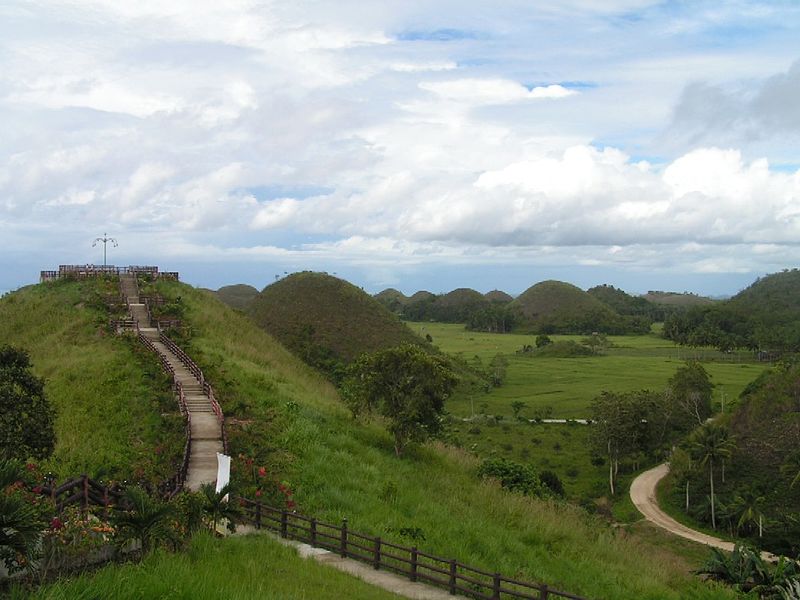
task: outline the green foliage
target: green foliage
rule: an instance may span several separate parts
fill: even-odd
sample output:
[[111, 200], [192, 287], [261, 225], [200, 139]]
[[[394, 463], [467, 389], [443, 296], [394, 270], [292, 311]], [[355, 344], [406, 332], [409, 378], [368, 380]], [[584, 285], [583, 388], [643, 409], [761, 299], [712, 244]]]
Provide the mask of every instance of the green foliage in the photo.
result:
[[691, 361], [678, 369], [668, 382], [667, 387], [668, 400], [675, 404], [678, 420], [682, 425], [683, 429], [693, 426], [701, 425], [712, 414], [711, 401], [714, 384], [711, 382], [709, 374], [699, 362]]
[[541, 348], [548, 345], [553, 344], [552, 339], [548, 335], [544, 334], [540, 334], [536, 336], [535, 343], [536, 348]]
[[175, 507], [152, 498], [146, 491], [134, 486], [129, 486], [125, 491], [124, 497], [126, 504], [125, 509], [114, 515], [113, 523], [117, 531], [117, 541], [123, 544], [129, 541], [137, 541], [144, 557], [158, 544], [173, 540], [175, 533], [171, 526], [171, 520], [175, 515]]
[[441, 430], [441, 419], [444, 409], [444, 402], [457, 383], [457, 378], [449, 369], [445, 361], [435, 356], [431, 356], [416, 346], [406, 344], [364, 356], [350, 366], [344, 388], [347, 392], [345, 398], [354, 414], [375, 411], [387, 420], [387, 427], [394, 439], [395, 452], [399, 456], [410, 441], [422, 441]]
[[7, 458], [26, 459], [30, 457], [41, 459], [51, 456], [55, 443], [54, 424], [54, 412], [44, 393], [44, 381], [32, 374], [30, 358], [27, 352], [21, 349], [7, 345], [0, 347], [0, 453]]
[[536, 471], [532, 466], [518, 463], [508, 459], [501, 458], [485, 459], [477, 470], [480, 477], [496, 479], [501, 486], [509, 490], [527, 495], [541, 498], [547, 495], [550, 488], [543, 483]]
[[42, 525], [39, 515], [22, 490], [21, 483], [25, 477], [24, 468], [19, 461], [0, 458], [0, 558], [10, 573], [29, 567], [36, 556]]
[[535, 357], [548, 358], [574, 358], [591, 356], [595, 354], [593, 350], [585, 345], [576, 342], [572, 340], [560, 341], [562, 340], [543, 345], [532, 352], [531, 355]]
[[211, 532], [216, 532], [218, 524], [223, 521], [227, 521], [227, 527], [231, 532], [235, 532], [236, 528], [236, 523], [241, 517], [239, 509], [234, 503], [229, 501], [229, 496], [232, 491], [232, 487], [230, 483], [225, 485], [217, 492], [215, 488], [215, 483], [209, 482], [201, 485], [200, 494], [203, 499], [203, 510], [208, 520]]
[[793, 587], [800, 577], [800, 563], [782, 557], [777, 564], [771, 565], [764, 560], [758, 551], [747, 546], [736, 544], [733, 551], [729, 554], [717, 548], [712, 548], [712, 555], [705, 564], [696, 573], [733, 586], [736, 590], [747, 593], [752, 591], [762, 598], [774, 598], [783, 592]]
[[544, 470], [539, 473], [539, 477], [543, 485], [547, 487], [554, 496], [562, 497], [566, 494], [561, 480], [556, 473], [550, 470]]
[[688, 441], [694, 455], [702, 466], [708, 466], [710, 486], [710, 497], [711, 519], [712, 528], [716, 528], [714, 481], [714, 466], [719, 464], [726, 459], [730, 457], [734, 444], [726, 427], [713, 423], [707, 423], [694, 432]]

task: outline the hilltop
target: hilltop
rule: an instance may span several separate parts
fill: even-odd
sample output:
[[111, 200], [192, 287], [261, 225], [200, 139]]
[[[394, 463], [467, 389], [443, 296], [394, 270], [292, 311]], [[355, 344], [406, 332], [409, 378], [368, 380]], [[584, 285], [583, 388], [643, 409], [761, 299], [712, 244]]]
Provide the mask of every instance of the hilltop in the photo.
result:
[[341, 279], [322, 273], [302, 272], [290, 275], [268, 286], [253, 300], [248, 309], [248, 315], [283, 344], [309, 363], [330, 373], [342, 363], [350, 362], [365, 352], [370, 352], [404, 343], [421, 344], [425, 343], [382, 304], [359, 288]]
[[401, 292], [393, 288], [389, 288], [380, 292], [374, 296], [375, 299], [388, 308], [391, 312], [399, 314], [403, 309], [404, 306], [409, 302], [409, 298], [407, 297]]
[[224, 286], [218, 289], [215, 293], [220, 300], [233, 308], [241, 310], [245, 310], [250, 303], [259, 293], [255, 287], [244, 284], [233, 284], [235, 285]]
[[711, 298], [688, 292], [682, 292], [649, 291], [641, 297], [649, 302], [660, 305], [679, 307], [684, 307], [713, 304], [716, 301]]
[[499, 290], [493, 290], [483, 295], [485, 299], [492, 303], [506, 304], [513, 301], [513, 297], [509, 294], [503, 291]]

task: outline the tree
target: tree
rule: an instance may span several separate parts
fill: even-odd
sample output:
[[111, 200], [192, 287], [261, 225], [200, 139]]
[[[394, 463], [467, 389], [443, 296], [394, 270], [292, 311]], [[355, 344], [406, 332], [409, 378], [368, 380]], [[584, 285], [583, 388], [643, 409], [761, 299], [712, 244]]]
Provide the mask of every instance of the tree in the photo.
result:
[[145, 491], [137, 487], [128, 487], [125, 492], [124, 496], [127, 506], [125, 510], [115, 516], [114, 523], [121, 541], [133, 540], [139, 542], [143, 556], [147, 555], [155, 543], [168, 540], [174, 536], [168, 521], [174, 516], [174, 508], [170, 505], [151, 498]]
[[707, 372], [698, 362], [687, 362], [684, 366], [680, 367], [670, 379], [667, 388], [667, 400], [676, 404], [680, 411], [684, 427], [687, 421], [692, 422], [701, 426], [712, 413], [711, 404], [713, 385]]
[[716, 529], [715, 501], [714, 490], [714, 462], [730, 456], [733, 446], [733, 441], [729, 436], [728, 430], [724, 427], [714, 423], [709, 423], [696, 430], [691, 437], [692, 447], [699, 459], [702, 466], [708, 465], [709, 471], [711, 511], [712, 528]]
[[548, 335], [544, 334], [538, 334], [535, 340], [535, 344], [537, 348], [540, 348], [552, 344], [552, 340]]
[[386, 419], [389, 432], [393, 436], [396, 456], [400, 456], [409, 442], [423, 440], [441, 430], [441, 419], [444, 409], [444, 402], [455, 386], [458, 380], [442, 358], [428, 354], [418, 346], [405, 344], [363, 356], [350, 366], [344, 385], [344, 398], [355, 415], [364, 412], [376, 412]]
[[757, 526], [759, 537], [763, 537], [763, 506], [766, 499], [753, 488], [748, 488], [735, 497], [731, 509], [732, 514], [739, 517], [736, 526], [737, 532], [743, 528], [748, 528], [752, 526]]
[[203, 498], [203, 511], [209, 519], [211, 526], [211, 531], [216, 533], [217, 524], [223, 520], [228, 520], [228, 528], [231, 532], [235, 531], [235, 523], [240, 515], [236, 506], [230, 503], [227, 498], [231, 491], [231, 485], [227, 484], [217, 493], [215, 483], [203, 483], [200, 490]]
[[609, 464], [609, 485], [611, 494], [615, 495], [615, 483], [618, 473], [620, 460], [625, 457], [643, 449], [646, 443], [648, 424], [646, 418], [646, 405], [640, 401], [640, 395], [636, 393], [619, 394], [610, 392], [604, 392], [592, 401], [592, 419], [595, 425], [591, 434], [596, 453], [607, 455]]
[[511, 402], [511, 406], [515, 419], [519, 420], [521, 419], [520, 415], [522, 410], [527, 408], [526, 402], [518, 400]]
[[32, 374], [29, 356], [26, 351], [5, 344], [0, 349], [0, 454], [6, 458], [17, 458], [23, 460], [33, 457], [39, 459], [46, 458], [52, 453], [55, 441], [55, 437], [53, 425], [54, 413], [44, 394], [44, 381]]
[[691, 478], [695, 471], [695, 465], [689, 453], [680, 448], [676, 448], [672, 453], [670, 460], [670, 471], [675, 477], [677, 482], [683, 482], [685, 486], [685, 511], [689, 513], [690, 500], [689, 491]]

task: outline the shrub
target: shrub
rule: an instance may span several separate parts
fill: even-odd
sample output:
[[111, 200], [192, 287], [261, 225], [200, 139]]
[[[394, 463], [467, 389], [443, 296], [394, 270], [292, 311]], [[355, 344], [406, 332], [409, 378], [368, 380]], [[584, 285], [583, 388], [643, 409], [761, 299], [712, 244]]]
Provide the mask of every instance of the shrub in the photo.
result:
[[547, 495], [547, 489], [543, 484], [539, 476], [533, 467], [529, 465], [523, 465], [507, 459], [498, 458], [484, 460], [478, 470], [478, 475], [485, 478], [497, 479], [504, 488], [530, 496], [541, 497]]

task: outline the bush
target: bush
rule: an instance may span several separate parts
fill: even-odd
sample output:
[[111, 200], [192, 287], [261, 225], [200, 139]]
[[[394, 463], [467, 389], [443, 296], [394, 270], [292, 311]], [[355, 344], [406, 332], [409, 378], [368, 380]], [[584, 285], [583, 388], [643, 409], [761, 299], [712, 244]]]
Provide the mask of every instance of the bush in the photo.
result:
[[562, 482], [556, 473], [550, 470], [544, 470], [538, 475], [541, 481], [550, 491], [554, 495], [561, 497], [565, 494]]
[[484, 478], [490, 478], [497, 479], [504, 488], [527, 495], [537, 497], [547, 496], [548, 490], [533, 467], [529, 465], [523, 465], [507, 459], [498, 458], [484, 460], [478, 470], [478, 475]]

